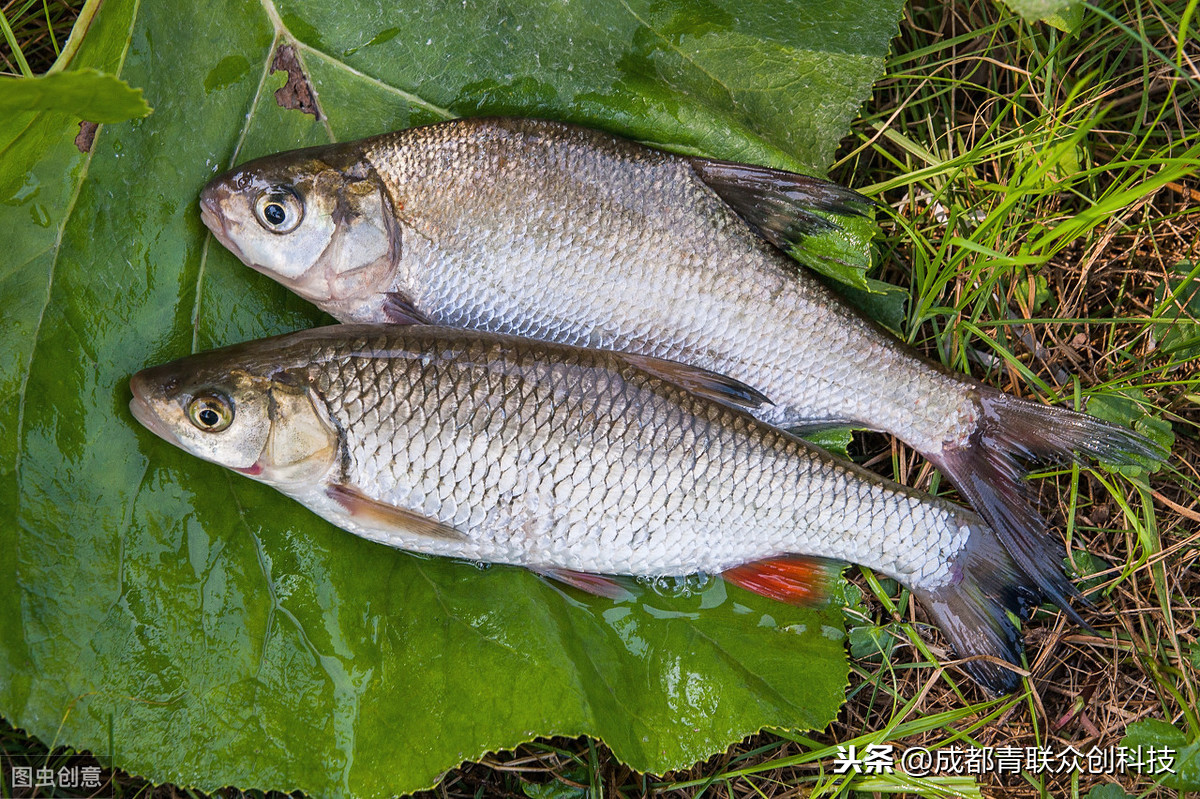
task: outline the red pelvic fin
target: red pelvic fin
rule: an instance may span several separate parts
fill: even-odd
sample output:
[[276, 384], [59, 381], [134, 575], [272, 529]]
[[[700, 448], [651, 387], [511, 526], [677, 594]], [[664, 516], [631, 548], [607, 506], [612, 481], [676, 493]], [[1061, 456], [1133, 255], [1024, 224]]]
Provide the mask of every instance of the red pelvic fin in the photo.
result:
[[828, 560], [798, 556], [784, 556], [747, 563], [726, 570], [721, 574], [724, 579], [747, 590], [775, 600], [795, 605], [808, 605], [823, 601], [829, 593], [829, 577]]
[[530, 570], [548, 579], [577, 589], [586, 593], [615, 600], [629, 596], [630, 592], [614, 579], [607, 576], [565, 569], [547, 568], [531, 568]]

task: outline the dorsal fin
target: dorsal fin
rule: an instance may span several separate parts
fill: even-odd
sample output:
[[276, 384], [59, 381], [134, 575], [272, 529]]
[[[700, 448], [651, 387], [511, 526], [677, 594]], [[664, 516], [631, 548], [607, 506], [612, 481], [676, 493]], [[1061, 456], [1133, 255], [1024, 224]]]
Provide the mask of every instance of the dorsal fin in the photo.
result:
[[751, 409], [773, 404], [767, 397], [756, 389], [733, 378], [702, 368], [650, 356], [634, 354], [620, 354], [623, 358], [635, 366], [667, 382], [678, 385], [699, 396], [725, 404]]
[[830, 181], [766, 167], [692, 157], [690, 161], [698, 177], [740, 216], [772, 244], [784, 250], [800, 245], [805, 237], [839, 228], [837, 224], [819, 215], [813, 211], [859, 216], [863, 214], [852, 205], [874, 205], [871, 200], [852, 190]]

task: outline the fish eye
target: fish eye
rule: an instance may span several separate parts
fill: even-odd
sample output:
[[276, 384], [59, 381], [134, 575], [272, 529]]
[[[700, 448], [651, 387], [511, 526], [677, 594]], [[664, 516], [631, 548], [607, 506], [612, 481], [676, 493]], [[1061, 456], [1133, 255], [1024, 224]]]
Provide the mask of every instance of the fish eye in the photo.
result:
[[220, 432], [229, 427], [234, 417], [234, 409], [229, 399], [220, 394], [212, 393], [199, 395], [192, 398], [187, 407], [187, 414], [194, 426], [203, 431], [215, 433]]
[[258, 197], [255, 207], [256, 216], [260, 224], [269, 231], [276, 233], [288, 233], [295, 229], [303, 219], [304, 209], [300, 200], [292, 191], [276, 189], [264, 192]]

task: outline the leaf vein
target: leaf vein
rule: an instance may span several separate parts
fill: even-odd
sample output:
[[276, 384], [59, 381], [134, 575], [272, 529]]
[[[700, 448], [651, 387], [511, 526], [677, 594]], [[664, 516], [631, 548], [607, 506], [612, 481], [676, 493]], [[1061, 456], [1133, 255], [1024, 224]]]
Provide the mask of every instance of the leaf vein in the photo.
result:
[[[549, 615], [553, 618], [560, 641], [560, 648], [564, 651], [578, 651], [603, 688], [612, 699], [615, 704], [627, 713], [630, 720], [640, 718], [638, 709], [630, 706], [617, 692], [612, 682], [607, 679], [603, 670], [592, 656], [587, 646], [571, 646], [582, 638], [574, 633], [574, 625], [570, 618], [569, 608], [566, 603], [560, 600], [548, 608]], [[577, 691], [585, 702], [590, 724], [594, 729], [597, 725], [597, 718], [595, 710], [595, 701], [592, 696], [594, 689], [581, 672], [578, 658], [571, 658], [577, 667], [572, 675]]]
[[456, 115], [451, 110], [433, 103], [415, 94], [392, 85], [359, 70], [330, 54], [320, 50], [300, 41], [296, 41], [296, 47], [327, 61], [357, 77], [362, 79], [409, 102], [439, 115], [446, 119], [453, 119]]
[[426, 571], [422, 563], [417, 563], [416, 568], [421, 577], [429, 584], [438, 603], [448, 618], [466, 627], [485, 642], [518, 656], [523, 662], [536, 664], [532, 657], [528, 653], [506, 644], [487, 634], [464, 620], [457, 614], [452, 612], [443, 597], [443, 592], [437, 582]]
[[635, 20], [649, 31], [669, 48], [675, 52], [684, 60], [723, 89], [728, 96], [732, 107], [741, 107], [734, 92], [724, 81], [720, 79], [703, 66], [692, 56], [664, 36], [647, 22], [629, 5], [628, 0], [619, 0], [621, 4]]
[[[28, 360], [23, 371], [21, 386], [18, 392], [18, 417], [16, 427], [16, 439], [14, 473], [19, 486], [20, 484], [20, 467], [22, 458], [25, 402], [28, 384], [45, 317], [53, 292], [54, 279], [62, 246], [62, 240], [85, 182], [95, 147], [86, 156], [75, 187], [70, 198], [52, 244], [31, 259], [52, 251], [53, 256], [47, 270], [47, 281], [45, 294], [34, 329]], [[18, 510], [20, 502], [20, 496], [18, 492]]]
[[[272, 71], [273, 57], [281, 36], [277, 31], [268, 48], [262, 72], [243, 124], [226, 167], [231, 169], [236, 163], [247, 136], [251, 121], [257, 110], [268, 78]], [[192, 324], [193, 330], [191, 349], [193, 354], [199, 351], [199, 337], [202, 296], [202, 285], [206, 271], [208, 255], [214, 236], [208, 232], [201, 250], [200, 262], [198, 267], [193, 302]]]
[[46, 112], [40, 111], [33, 114], [24, 128], [16, 133], [13, 137], [0, 151], [0, 157], [4, 156], [24, 135]]

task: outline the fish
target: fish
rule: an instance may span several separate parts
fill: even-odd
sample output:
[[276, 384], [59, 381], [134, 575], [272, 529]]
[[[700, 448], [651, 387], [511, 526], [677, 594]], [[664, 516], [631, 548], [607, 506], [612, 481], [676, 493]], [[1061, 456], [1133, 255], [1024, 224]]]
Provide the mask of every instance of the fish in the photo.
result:
[[[1135, 432], [1071, 410], [1017, 398], [928, 360], [853, 309], [784, 251], [803, 255], [812, 235], [836, 229], [836, 215], [860, 212], [870, 200], [835, 183], [771, 168], [672, 154], [589, 129], [545, 120], [485, 118], [456, 120], [251, 160], [213, 179], [200, 193], [201, 218], [220, 242], [245, 263], [304, 297], [342, 322], [420, 321], [671, 359], [730, 376], [759, 390], [772, 401], [751, 411], [760, 421], [797, 431], [843, 425], [887, 432], [906, 442], [938, 468], [990, 525], [1022, 568], [1051, 587], [1065, 551], [1036, 508], [1027, 481], [1027, 462], [1090, 457], [1121, 464], [1164, 459], [1164, 450]], [[1078, 625], [1084, 622], [1064, 601], [1080, 595], [1069, 586], [1053, 598]]]
[[522, 567], [593, 593], [608, 595], [615, 576], [660, 577], [708, 573], [773, 599], [810, 601], [818, 566], [829, 558], [863, 564], [908, 586], [947, 636], [968, 675], [994, 693], [1016, 690], [1022, 643], [1009, 612], [1025, 620], [1047, 594], [1038, 577], [1022, 570], [977, 513], [899, 485], [754, 418], [747, 411], [768, 402], [756, 389], [714, 372], [650, 356], [569, 346], [508, 335], [415, 324], [336, 324], [226, 347], [139, 371], [130, 380], [130, 411], [149, 431], [190, 453], [273, 487], [335, 525], [364, 538], [407, 551]]

